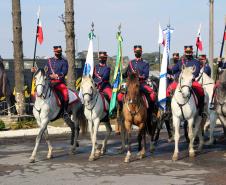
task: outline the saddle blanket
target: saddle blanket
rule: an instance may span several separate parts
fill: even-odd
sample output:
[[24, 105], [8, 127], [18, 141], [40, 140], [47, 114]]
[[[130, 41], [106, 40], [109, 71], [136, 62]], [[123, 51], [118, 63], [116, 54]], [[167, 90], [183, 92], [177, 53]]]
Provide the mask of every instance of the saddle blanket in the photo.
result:
[[[68, 89], [69, 101], [69, 105], [73, 105], [71, 104], [78, 102], [80, 99], [77, 93], [77, 92], [74, 91], [70, 89]], [[60, 108], [62, 104], [61, 101], [62, 98], [59, 98], [59, 95], [54, 91], [53, 91], [57, 101], [57, 104]]]

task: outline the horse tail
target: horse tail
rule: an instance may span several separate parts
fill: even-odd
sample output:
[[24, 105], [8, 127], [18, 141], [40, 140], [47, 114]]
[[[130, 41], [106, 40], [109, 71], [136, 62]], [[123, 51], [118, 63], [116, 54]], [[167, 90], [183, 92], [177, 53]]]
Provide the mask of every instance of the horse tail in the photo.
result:
[[84, 114], [84, 107], [81, 103], [81, 106], [76, 113], [76, 118], [78, 119], [79, 127], [81, 128], [81, 132], [83, 135], [87, 133], [87, 128], [88, 126], [86, 118]]

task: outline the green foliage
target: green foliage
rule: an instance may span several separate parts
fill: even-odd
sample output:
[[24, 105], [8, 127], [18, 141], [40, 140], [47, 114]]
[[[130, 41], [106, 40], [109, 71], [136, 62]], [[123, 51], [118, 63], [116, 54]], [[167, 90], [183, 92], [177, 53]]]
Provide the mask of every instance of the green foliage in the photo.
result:
[[0, 130], [6, 129], [5, 128], [5, 124], [1, 119], [0, 121]]
[[37, 124], [35, 119], [33, 117], [32, 119], [28, 119], [19, 121], [15, 123], [12, 123], [10, 126], [10, 127], [12, 130], [23, 129], [37, 128]]

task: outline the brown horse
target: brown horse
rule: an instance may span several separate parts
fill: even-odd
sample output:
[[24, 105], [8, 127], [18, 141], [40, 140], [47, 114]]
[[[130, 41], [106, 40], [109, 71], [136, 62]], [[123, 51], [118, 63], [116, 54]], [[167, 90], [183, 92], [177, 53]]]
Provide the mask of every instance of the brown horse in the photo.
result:
[[[134, 125], [138, 126], [138, 138], [137, 136], [138, 142], [138, 153], [137, 155], [140, 160], [144, 157], [145, 157], [146, 149], [146, 132], [150, 135], [154, 136], [153, 135], [153, 128], [151, 123], [152, 111], [149, 110], [145, 104], [145, 102], [142, 95], [140, 91], [140, 86], [139, 79], [137, 74], [133, 73], [129, 75], [127, 82], [127, 92], [124, 99], [123, 110], [124, 121], [124, 125], [126, 132], [126, 141], [128, 146], [127, 151], [127, 153], [124, 162], [130, 162], [131, 152], [131, 129], [132, 125]], [[143, 141], [143, 147], [142, 144], [142, 139]]]

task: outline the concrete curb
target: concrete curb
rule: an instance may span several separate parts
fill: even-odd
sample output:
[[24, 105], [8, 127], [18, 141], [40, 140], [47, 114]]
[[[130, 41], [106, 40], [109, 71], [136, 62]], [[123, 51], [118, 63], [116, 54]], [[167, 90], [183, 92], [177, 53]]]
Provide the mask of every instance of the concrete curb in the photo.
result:
[[[11, 138], [22, 137], [33, 136], [37, 136], [39, 132], [39, 128], [35, 128], [33, 129], [26, 129], [14, 130], [4, 131], [0, 131], [0, 139], [3, 138]], [[47, 126], [49, 135], [63, 135], [71, 133], [71, 131], [69, 127], [61, 127]], [[99, 131], [106, 131], [106, 129], [104, 125], [100, 125], [99, 127]], [[115, 130], [114, 125], [112, 125], [113, 132]]]

